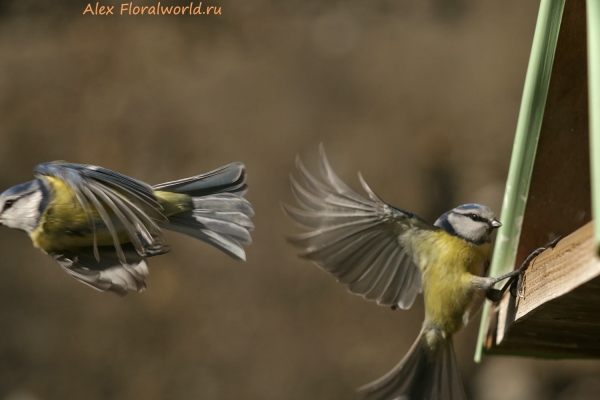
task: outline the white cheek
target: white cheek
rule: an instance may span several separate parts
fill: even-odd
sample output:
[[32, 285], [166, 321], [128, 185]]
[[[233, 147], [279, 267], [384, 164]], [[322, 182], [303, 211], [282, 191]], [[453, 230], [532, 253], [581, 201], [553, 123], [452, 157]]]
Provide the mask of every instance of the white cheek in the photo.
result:
[[450, 215], [449, 220], [453, 226], [457, 234], [461, 236], [471, 240], [478, 241], [482, 239], [486, 236], [487, 227], [480, 223], [474, 221], [467, 217], [455, 215]]
[[39, 205], [42, 199], [42, 193], [38, 191], [16, 203], [13, 207], [4, 213], [2, 224], [8, 227], [23, 230], [27, 232], [31, 232], [36, 229], [39, 216]]

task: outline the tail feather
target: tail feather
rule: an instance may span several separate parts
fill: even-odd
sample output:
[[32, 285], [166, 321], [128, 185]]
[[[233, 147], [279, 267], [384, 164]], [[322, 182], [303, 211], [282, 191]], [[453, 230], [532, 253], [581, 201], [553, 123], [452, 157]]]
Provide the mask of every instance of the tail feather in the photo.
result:
[[237, 194], [227, 193], [221, 193], [213, 195], [209, 195], [201, 197], [193, 197], [193, 204], [195, 209], [201, 209], [216, 210], [234, 212], [239, 212], [249, 217], [254, 216], [254, 212], [250, 203], [250, 202]]
[[238, 261], [245, 261], [246, 259], [245, 252], [242, 246], [234, 239], [227, 235], [211, 231], [191, 217], [178, 217], [180, 214], [176, 216], [169, 217], [169, 224], [164, 226], [165, 228], [203, 241], [217, 248]]
[[210, 172], [191, 177], [165, 183], [153, 186], [154, 190], [168, 191], [170, 192], [187, 194], [193, 197], [200, 197], [212, 194], [225, 192], [232, 193], [237, 193], [245, 191], [246, 187], [245, 181], [246, 179], [245, 167], [243, 163], [237, 162], [227, 165]]
[[253, 229], [253, 224], [247, 216], [238, 212], [230, 212], [195, 210], [193, 212], [193, 216], [197, 222], [205, 226], [212, 231], [228, 235], [244, 244], [251, 244], [251, 239], [249, 230]]
[[360, 388], [359, 391], [365, 400], [466, 400], [460, 377], [451, 336], [441, 340], [437, 345], [435, 349], [431, 349], [427, 342], [425, 331], [422, 331], [408, 353], [400, 363], [384, 376], [375, 381]]
[[154, 186], [155, 190], [191, 195], [193, 210], [182, 212], [168, 217], [168, 221], [160, 223], [161, 227], [199, 239], [221, 250], [236, 260], [245, 261], [245, 252], [240, 244], [251, 244], [250, 232], [254, 227], [250, 219], [254, 214], [251, 204], [243, 197], [247, 189], [245, 169], [243, 163], [233, 163], [208, 173], [195, 176]]

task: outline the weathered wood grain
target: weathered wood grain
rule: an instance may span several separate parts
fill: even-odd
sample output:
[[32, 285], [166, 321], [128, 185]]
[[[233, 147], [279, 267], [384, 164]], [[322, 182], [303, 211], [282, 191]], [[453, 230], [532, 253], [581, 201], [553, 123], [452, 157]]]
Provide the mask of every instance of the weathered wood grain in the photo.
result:
[[499, 310], [496, 342], [495, 346], [500, 350], [511, 352], [537, 353], [550, 357], [600, 357], [600, 260], [594, 250], [593, 223], [589, 223], [559, 242], [555, 248], [547, 250], [535, 259], [526, 272], [522, 292], [523, 298], [514, 298], [508, 295], [504, 298]]

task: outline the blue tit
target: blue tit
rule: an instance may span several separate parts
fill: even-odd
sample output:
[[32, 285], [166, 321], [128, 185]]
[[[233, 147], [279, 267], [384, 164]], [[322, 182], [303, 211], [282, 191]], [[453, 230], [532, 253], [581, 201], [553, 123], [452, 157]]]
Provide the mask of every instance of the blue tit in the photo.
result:
[[418, 338], [403, 360], [385, 376], [359, 389], [365, 399], [456, 400], [465, 398], [453, 348], [452, 336], [468, 323], [471, 316], [478, 311], [496, 280], [486, 276], [491, 254], [491, 235], [501, 224], [489, 208], [478, 204], [461, 205], [445, 213], [432, 225], [414, 214], [387, 204], [374, 193], [359, 174], [360, 181], [368, 197], [355, 192], [337, 177], [328, 163], [322, 145], [320, 151], [320, 168], [324, 183], [311, 175], [298, 158], [297, 167], [304, 182], [303, 186], [292, 177], [292, 189], [301, 209], [284, 205], [284, 210], [291, 219], [310, 231], [290, 237], [290, 242], [303, 249], [299, 257], [312, 261], [346, 285], [351, 293], [357, 294], [380, 305], [406, 309], [411, 307], [418, 293], [424, 294], [425, 318]]
[[153, 186], [101, 167], [61, 162], [39, 164], [34, 171], [36, 179], [10, 188], [0, 195], [0, 224], [27, 232], [35, 247], [53, 258], [73, 278], [100, 291], [112, 291], [123, 295], [130, 291], [143, 291], [146, 287], [145, 280], [148, 270], [145, 258], [169, 252], [162, 229], [178, 232], [208, 243], [237, 260], [245, 260], [245, 252], [241, 245], [251, 243], [249, 231], [254, 227], [251, 221], [253, 210], [249, 202], [243, 198], [246, 191], [246, 173], [243, 163], [233, 163], [207, 173]]

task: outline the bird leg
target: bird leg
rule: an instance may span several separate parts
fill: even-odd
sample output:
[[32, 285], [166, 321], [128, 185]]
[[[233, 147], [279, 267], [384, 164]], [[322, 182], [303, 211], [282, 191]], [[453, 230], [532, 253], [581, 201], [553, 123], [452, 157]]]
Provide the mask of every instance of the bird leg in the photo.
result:
[[[510, 286], [511, 293], [515, 298], [518, 294], [522, 298], [521, 291], [523, 276], [525, 271], [534, 258], [535, 258], [548, 248], [554, 248], [562, 237], [561, 235], [548, 244], [535, 250], [530, 253], [520, 266], [520, 267], [504, 275], [495, 279], [492, 286], [486, 291], [486, 297], [493, 302], [497, 302], [501, 300], [504, 293]], [[509, 279], [501, 289], [493, 289], [493, 285], [506, 279]]]

